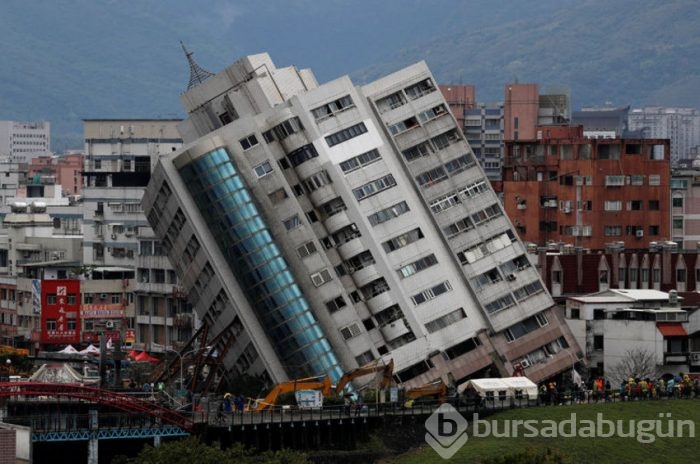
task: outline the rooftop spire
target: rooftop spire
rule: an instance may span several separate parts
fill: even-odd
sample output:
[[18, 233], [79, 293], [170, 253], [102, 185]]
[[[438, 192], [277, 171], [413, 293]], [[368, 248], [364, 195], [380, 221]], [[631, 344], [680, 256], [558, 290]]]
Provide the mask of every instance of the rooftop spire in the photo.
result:
[[196, 63], [192, 57], [193, 53], [188, 51], [182, 41], [180, 41], [181, 46], [186, 57], [188, 61], [190, 72], [190, 77], [188, 85], [186, 90], [189, 90], [203, 82], [214, 74], [203, 69]]

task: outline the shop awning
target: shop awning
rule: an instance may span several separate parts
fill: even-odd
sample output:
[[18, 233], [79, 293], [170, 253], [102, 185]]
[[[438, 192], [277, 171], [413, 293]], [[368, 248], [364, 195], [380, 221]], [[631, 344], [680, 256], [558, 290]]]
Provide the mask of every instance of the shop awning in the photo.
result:
[[657, 323], [657, 328], [661, 334], [665, 337], [687, 337], [688, 333], [687, 332], [681, 323], [675, 322], [677, 323]]

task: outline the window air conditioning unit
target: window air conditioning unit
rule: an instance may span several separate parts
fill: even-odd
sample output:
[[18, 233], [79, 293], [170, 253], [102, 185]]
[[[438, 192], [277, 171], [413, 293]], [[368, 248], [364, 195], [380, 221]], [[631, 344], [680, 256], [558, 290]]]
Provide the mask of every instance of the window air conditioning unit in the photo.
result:
[[111, 239], [114, 240], [118, 237], [117, 236], [116, 233], [112, 233], [111, 235]]
[[508, 274], [506, 278], [507, 278], [508, 281], [515, 281], [516, 279], [516, 275], [514, 274]]
[[115, 324], [114, 323], [113, 321], [109, 320], [105, 322], [105, 327], [108, 329], [113, 329]]
[[523, 359], [519, 362], [522, 367], [522, 368], [526, 368], [530, 367], [530, 363], [529, 360], [525, 359]]
[[107, 299], [107, 294], [105, 293], [101, 293], [100, 295], [100, 299], [105, 300]]
[[635, 233], [636, 237], [639, 238], [643, 237], [644, 233], [642, 229], [637, 229]]

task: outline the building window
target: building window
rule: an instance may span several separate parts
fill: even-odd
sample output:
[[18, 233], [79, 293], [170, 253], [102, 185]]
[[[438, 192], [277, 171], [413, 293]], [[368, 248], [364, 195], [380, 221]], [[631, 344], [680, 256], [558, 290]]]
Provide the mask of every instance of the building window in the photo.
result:
[[660, 209], [659, 206], [659, 200], [649, 200], [648, 205], [648, 209], [652, 211], [657, 211]]
[[333, 279], [328, 269], [324, 269], [316, 273], [310, 275], [310, 278], [314, 286], [318, 287]]
[[363, 366], [371, 362], [375, 359], [370, 349], [355, 358], [357, 363], [359, 366]]
[[438, 263], [437, 259], [433, 253], [429, 255], [424, 257], [400, 268], [397, 271], [400, 278], [405, 278], [415, 274], [432, 266]]
[[405, 201], [401, 202], [396, 204], [389, 207], [376, 212], [368, 217], [369, 222], [373, 226], [380, 224], [406, 213], [411, 210], [410, 209]]
[[404, 247], [418, 240], [423, 238], [424, 236], [420, 228], [416, 228], [406, 233], [402, 234], [387, 241], [381, 244], [383, 248], [386, 253], [390, 253], [394, 251]]
[[295, 150], [287, 156], [292, 166], [296, 167], [308, 160], [318, 157], [319, 155], [313, 144], [309, 144]]
[[609, 200], [604, 202], [604, 210], [607, 211], [621, 211], [622, 209], [622, 201], [618, 200]]
[[333, 313], [337, 311], [346, 306], [347, 306], [347, 304], [343, 297], [339, 295], [339, 296], [331, 300], [326, 302], [325, 305], [329, 312]]
[[650, 175], [649, 178], [649, 185], [652, 186], [660, 186], [660, 175]]
[[291, 230], [301, 226], [302, 223], [298, 215], [297, 216], [296, 214], [291, 217], [284, 220], [283, 221], [284, 226], [287, 230]]
[[309, 241], [297, 249], [297, 252], [301, 258], [305, 258], [315, 253], [316, 253], [317, 249], [314, 242], [313, 241]]
[[642, 201], [638, 200], [630, 200], [632, 201], [628, 201], [627, 208], [630, 211], [638, 211], [642, 209]]
[[345, 161], [340, 163], [340, 167], [342, 171], [346, 174], [358, 169], [362, 168], [368, 165], [380, 160], [381, 157], [377, 149], [374, 149], [356, 156]]
[[55, 305], [57, 300], [56, 299], [56, 294], [47, 294], [47, 304], [51, 305]]
[[672, 207], [677, 208], [682, 208], [683, 206], [683, 198], [681, 197], [673, 197], [672, 200]]
[[293, 117], [276, 126], [272, 129], [277, 139], [281, 141], [288, 137], [290, 135], [302, 131], [303, 127], [298, 117]]
[[375, 195], [396, 185], [396, 182], [393, 176], [390, 174], [363, 185], [360, 187], [353, 189], [353, 193], [357, 201], [361, 201], [371, 196]]
[[341, 334], [346, 341], [361, 334], [362, 332], [358, 324], [354, 323], [350, 325], [340, 329]]
[[239, 141], [239, 142], [244, 151], [249, 149], [257, 145], [258, 145], [258, 141], [255, 135], [253, 134], [252, 134], [240, 140]]
[[552, 283], [555, 284], [561, 284], [562, 282], [562, 271], [556, 270], [554, 271], [552, 271]]
[[459, 321], [466, 318], [466, 315], [462, 307], [457, 309], [446, 314], [425, 324], [426, 330], [430, 333], [434, 333]]
[[332, 183], [332, 180], [328, 174], [327, 171], [323, 170], [312, 175], [305, 179], [302, 183], [303, 185], [309, 193], [313, 192], [324, 186]]
[[631, 175], [630, 178], [630, 185], [635, 186], [642, 186], [644, 181], [644, 176], [642, 175]]
[[46, 330], [49, 331], [56, 331], [57, 327], [57, 324], [55, 319], [47, 319], [46, 322]]
[[433, 150], [428, 142], [422, 142], [410, 148], [403, 151], [402, 153], [407, 162], [409, 162], [419, 158], [431, 155]]
[[433, 169], [424, 172], [415, 177], [416, 181], [419, 186], [431, 186], [440, 182], [448, 178], [448, 174], [442, 166], [440, 166]]
[[453, 192], [447, 195], [442, 196], [430, 202], [429, 206], [433, 213], [438, 213], [445, 210], [462, 203], [457, 192]]
[[451, 284], [447, 281], [443, 282], [416, 294], [411, 297], [412, 302], [417, 306], [433, 299], [448, 291], [452, 290]]
[[353, 138], [363, 134], [367, 132], [367, 129], [364, 123], [360, 123], [352, 126], [325, 137], [325, 139], [329, 147], [332, 147]]
[[333, 101], [311, 110], [311, 112], [317, 122], [321, 121], [332, 116], [355, 106], [353, 101], [349, 94], [345, 96]]
[[660, 227], [657, 225], [650, 225], [648, 228], [650, 237], [651, 236], [658, 236], [659, 234]]
[[673, 217], [672, 220], [672, 225], [673, 229], [683, 229], [683, 217]]
[[267, 144], [271, 143], [275, 141], [274, 135], [272, 130], [269, 130], [262, 133], [264, 139]]
[[622, 227], [620, 226], [604, 226], [604, 235], [607, 236], [621, 236], [622, 234]]
[[270, 162], [266, 161], [254, 167], [254, 171], [257, 177], [261, 178], [267, 175], [273, 171], [273, 169]]
[[594, 335], [593, 346], [594, 344], [594, 350], [600, 351], [599, 350], [604, 350], [604, 336], [602, 335]]
[[600, 284], [607, 284], [608, 282], [608, 270], [599, 270], [599, 277], [598, 279]]
[[686, 269], [677, 269], [676, 272], [676, 282], [679, 283], [685, 283], [686, 281]]

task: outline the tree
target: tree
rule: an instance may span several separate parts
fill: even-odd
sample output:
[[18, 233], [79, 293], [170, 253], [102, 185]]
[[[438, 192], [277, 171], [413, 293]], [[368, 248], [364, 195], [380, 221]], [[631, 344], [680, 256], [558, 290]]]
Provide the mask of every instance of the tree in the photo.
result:
[[270, 451], [258, 453], [239, 444], [235, 444], [226, 450], [222, 450], [217, 447], [204, 444], [193, 436], [180, 440], [166, 442], [157, 447], [147, 445], [136, 458], [125, 460], [122, 456], [115, 462], [133, 464], [310, 464], [304, 454], [293, 450]]
[[637, 379], [647, 378], [654, 379], [658, 378], [658, 368], [655, 354], [647, 349], [634, 348], [626, 351], [622, 360], [617, 364], [608, 370], [609, 377], [612, 382], [619, 384], [631, 377]]

